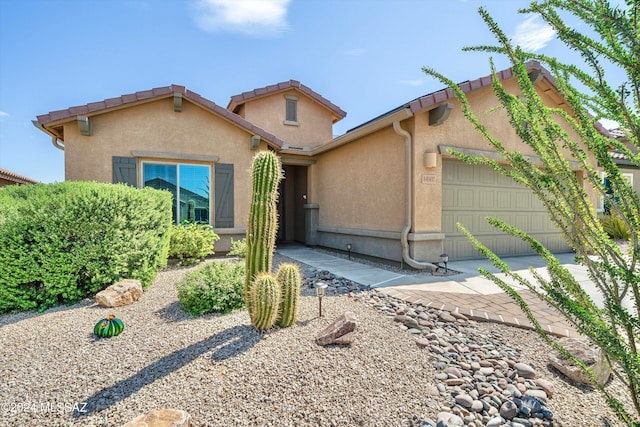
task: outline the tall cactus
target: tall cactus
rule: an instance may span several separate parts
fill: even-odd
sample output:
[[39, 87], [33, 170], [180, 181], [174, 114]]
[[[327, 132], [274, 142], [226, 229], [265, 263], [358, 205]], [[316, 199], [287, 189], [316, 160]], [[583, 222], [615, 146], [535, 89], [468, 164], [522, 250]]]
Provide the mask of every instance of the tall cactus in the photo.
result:
[[251, 310], [251, 295], [249, 288], [255, 277], [261, 272], [270, 272], [271, 270], [277, 227], [277, 210], [278, 186], [282, 177], [282, 170], [279, 158], [274, 153], [267, 151], [261, 151], [254, 158], [252, 168], [252, 195], [246, 241], [247, 247], [245, 284], [243, 289], [246, 307]]
[[259, 330], [265, 330], [273, 326], [278, 319], [281, 299], [281, 288], [273, 274], [265, 272], [261, 272], [256, 277], [254, 281], [250, 284], [249, 291], [251, 295], [250, 302], [249, 312], [253, 326]]
[[302, 282], [299, 269], [296, 264], [288, 263], [284, 263], [279, 266], [276, 276], [278, 284], [281, 288], [282, 292], [282, 296], [280, 306], [280, 319], [279, 323], [281, 327], [288, 327], [296, 323], [297, 319], [300, 291]]

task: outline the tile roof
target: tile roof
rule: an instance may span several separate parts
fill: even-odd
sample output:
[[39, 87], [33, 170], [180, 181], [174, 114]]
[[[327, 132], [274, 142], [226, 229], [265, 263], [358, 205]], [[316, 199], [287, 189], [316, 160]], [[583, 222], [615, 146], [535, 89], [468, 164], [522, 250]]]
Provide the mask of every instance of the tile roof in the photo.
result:
[[252, 133], [260, 136], [267, 141], [281, 147], [285, 143], [272, 134], [254, 125], [238, 115], [220, 106], [183, 86], [174, 84], [172, 85], [134, 93], [121, 95], [120, 97], [110, 98], [100, 101], [72, 107], [62, 110], [53, 111], [46, 114], [37, 116], [37, 123], [41, 126], [45, 127], [51, 123], [60, 124], [73, 119], [79, 115], [93, 115], [109, 111], [113, 109], [124, 108], [141, 103], [169, 97], [179, 93], [186, 99], [228, 120]]
[[291, 80], [279, 83], [232, 96], [227, 108], [228, 110], [236, 112], [238, 108], [248, 101], [251, 100], [278, 92], [290, 89], [295, 89], [305, 94], [325, 107], [333, 112], [337, 121], [345, 117], [347, 113], [331, 102], [319, 94], [308, 87], [295, 80]]
[[[409, 108], [414, 115], [434, 108], [442, 102], [455, 99], [455, 93], [449, 88], [445, 88], [419, 97], [367, 122], [347, 131], [350, 132], [376, 120], [391, 114], [404, 108]], [[457, 84], [464, 93], [468, 93], [484, 87], [492, 86], [492, 75], [488, 75], [472, 80]], [[538, 61], [530, 61], [526, 63], [528, 72], [537, 71], [541, 71], [550, 84], [555, 88], [555, 79], [548, 70], [543, 67]], [[512, 67], [504, 70], [498, 71], [496, 73], [500, 81], [503, 81], [514, 77]], [[609, 131], [598, 122], [595, 127], [602, 135], [612, 137]]]
[[0, 168], [0, 179], [2, 179], [10, 181], [21, 184], [34, 184], [39, 182], [27, 177], [10, 171], [2, 168]]

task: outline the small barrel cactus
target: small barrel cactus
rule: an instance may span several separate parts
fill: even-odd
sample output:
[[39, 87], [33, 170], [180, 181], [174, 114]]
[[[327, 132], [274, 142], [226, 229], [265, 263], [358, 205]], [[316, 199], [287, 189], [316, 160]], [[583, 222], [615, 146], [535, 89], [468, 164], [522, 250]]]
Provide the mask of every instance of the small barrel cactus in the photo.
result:
[[249, 291], [250, 295], [249, 299], [250, 303], [249, 312], [252, 324], [258, 330], [266, 330], [273, 326], [278, 319], [281, 299], [281, 290], [274, 274], [263, 272], [257, 275], [255, 279], [250, 285]]
[[277, 281], [280, 286], [282, 291], [282, 295], [280, 307], [280, 319], [279, 324], [283, 327], [288, 327], [296, 323], [300, 296], [300, 290], [302, 282], [300, 271], [296, 264], [288, 263], [282, 263], [279, 268], [276, 275]]
[[116, 336], [120, 334], [124, 328], [124, 323], [114, 315], [110, 313], [106, 318], [99, 321], [94, 327], [94, 334], [100, 337], [111, 337]]
[[249, 287], [259, 273], [271, 271], [273, 252], [274, 252], [277, 227], [277, 209], [278, 187], [282, 177], [282, 170], [279, 158], [273, 153], [269, 151], [263, 151], [255, 155], [252, 166], [252, 198], [247, 229], [246, 243], [247, 247], [246, 262], [246, 275], [244, 288], [245, 306], [251, 307]]

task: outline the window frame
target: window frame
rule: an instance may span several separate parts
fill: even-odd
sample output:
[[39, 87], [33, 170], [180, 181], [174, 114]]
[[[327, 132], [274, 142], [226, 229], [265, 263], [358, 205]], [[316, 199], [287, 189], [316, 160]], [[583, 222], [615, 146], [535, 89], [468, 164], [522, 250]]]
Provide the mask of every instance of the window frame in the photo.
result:
[[179, 225], [183, 219], [180, 216], [180, 166], [194, 166], [207, 167], [208, 169], [209, 190], [208, 199], [208, 204], [207, 208], [209, 213], [207, 222], [201, 222], [202, 224], [206, 224], [212, 226], [215, 222], [215, 212], [213, 208], [213, 196], [212, 192], [215, 184], [213, 181], [213, 165], [208, 163], [160, 161], [149, 159], [149, 160], [140, 160], [140, 172], [141, 178], [140, 182], [141, 188], [145, 188], [145, 181], [144, 170], [146, 164], [154, 165], [175, 166], [176, 168], [176, 216], [174, 224]]
[[[298, 116], [298, 97], [291, 95], [285, 95], [285, 116], [284, 125], [291, 125], [295, 126], [299, 125]], [[290, 115], [290, 110], [294, 114]]]
[[[604, 213], [605, 211], [605, 200], [604, 196], [600, 196], [599, 201], [599, 205], [596, 210], [597, 213]], [[628, 179], [631, 186], [633, 189], [633, 183], [634, 173], [624, 172], [621, 171], [621, 174], [623, 177]], [[606, 171], [601, 171], [601, 179], [604, 186], [605, 179], [607, 178], [607, 174]]]

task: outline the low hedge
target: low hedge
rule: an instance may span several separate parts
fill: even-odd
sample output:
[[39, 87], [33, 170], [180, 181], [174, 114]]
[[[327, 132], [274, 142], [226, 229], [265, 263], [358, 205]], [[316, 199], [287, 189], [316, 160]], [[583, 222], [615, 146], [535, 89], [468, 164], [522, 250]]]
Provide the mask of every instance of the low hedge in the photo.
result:
[[157, 270], [166, 267], [169, 244], [168, 230], [171, 224], [171, 193], [148, 188], [137, 189], [121, 184], [103, 184], [92, 182], [65, 182], [61, 183], [3, 187], [0, 191], [0, 313], [28, 310], [41, 310], [63, 303], [72, 303], [101, 290], [123, 278], [139, 279], [145, 288], [151, 283]]
[[219, 237], [209, 225], [203, 224], [188, 223], [180, 225], [172, 225], [169, 231], [170, 239], [169, 254], [169, 258], [176, 259], [180, 265], [192, 265], [204, 259], [205, 257], [214, 253], [214, 246]]

